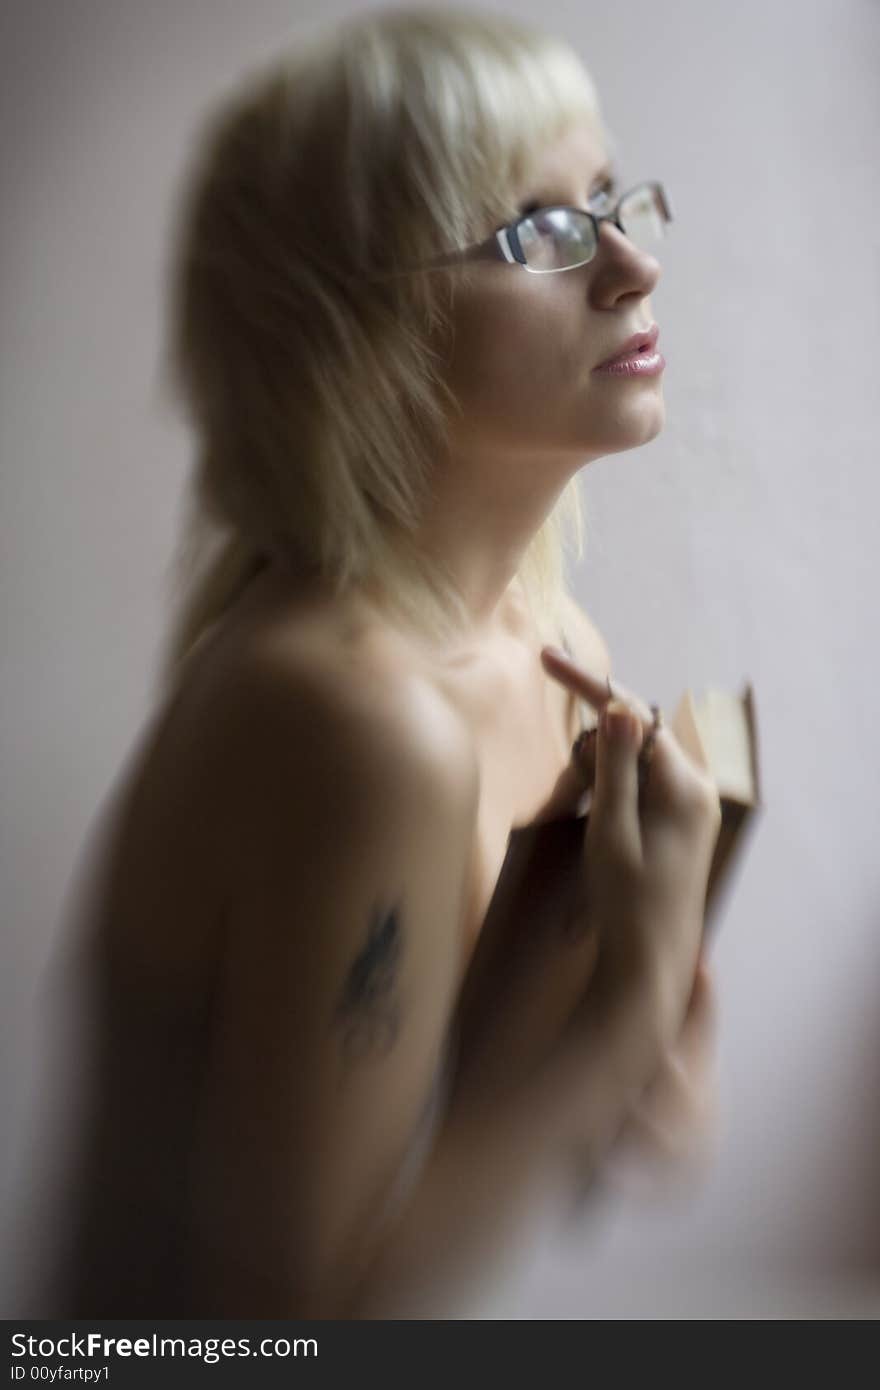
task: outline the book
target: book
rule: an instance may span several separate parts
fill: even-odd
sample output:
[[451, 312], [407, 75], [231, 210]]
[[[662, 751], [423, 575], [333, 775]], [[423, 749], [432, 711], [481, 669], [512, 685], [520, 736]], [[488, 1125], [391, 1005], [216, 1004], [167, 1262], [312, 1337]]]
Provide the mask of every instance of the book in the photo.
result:
[[[499, 1012], [510, 1017], [507, 1058], [511, 1068], [552, 1044], [561, 1020], [577, 1006], [594, 965], [598, 942], [576, 909], [583, 868], [583, 848], [590, 810], [586, 813], [517, 826], [510, 831], [500, 873], [462, 983], [456, 1016], [458, 1055], [471, 1055], [492, 1015], [499, 1026]], [[722, 818], [708, 877], [704, 913], [704, 933], [714, 926], [735, 882], [747, 836], [762, 809], [756, 707], [753, 687], [749, 682], [740, 694], [714, 689], [698, 699], [686, 689], [668, 723], [687, 752], [712, 775], [718, 789]], [[558, 950], [561, 939], [567, 950]]]
[[[732, 885], [746, 839], [745, 830], [753, 827], [763, 806], [759, 773], [759, 754], [755, 698], [752, 683], [747, 683], [740, 695], [712, 688], [697, 700], [689, 689], [684, 692], [668, 724], [687, 752], [712, 775], [718, 790], [723, 818], [707, 880], [705, 926], [713, 925]], [[512, 828], [497, 886], [515, 880], [527, 903], [535, 907], [549, 892], [556, 903], [580, 873], [579, 860], [590, 811], [576, 816]]]
[[706, 928], [714, 925], [730, 893], [741, 862], [747, 831], [753, 830], [763, 806], [760, 782], [758, 733], [754, 691], [748, 682], [740, 695], [712, 688], [697, 702], [690, 691], [685, 691], [669, 724], [682, 744], [698, 763], [709, 770], [717, 786], [722, 810], [722, 820], [708, 879], [704, 922]]

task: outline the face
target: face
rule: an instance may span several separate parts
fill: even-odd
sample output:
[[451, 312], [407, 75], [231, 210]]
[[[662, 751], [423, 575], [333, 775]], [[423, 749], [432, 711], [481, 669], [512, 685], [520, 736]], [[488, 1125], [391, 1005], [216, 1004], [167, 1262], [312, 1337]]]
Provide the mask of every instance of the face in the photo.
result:
[[[592, 369], [617, 351], [632, 334], [654, 323], [649, 297], [661, 272], [655, 256], [636, 247], [617, 227], [602, 222], [598, 249], [589, 264], [551, 274], [534, 274], [502, 260], [477, 262], [453, 280], [455, 340], [448, 354], [449, 381], [463, 412], [454, 424], [455, 451], [503, 458], [509, 470], [519, 458], [558, 463], [570, 472], [588, 459], [639, 446], [655, 437], [666, 419], [661, 376], [597, 375]], [[608, 159], [600, 133], [592, 126], [578, 124], [543, 152], [517, 202], [522, 213], [555, 203], [587, 208], [603, 186]]]

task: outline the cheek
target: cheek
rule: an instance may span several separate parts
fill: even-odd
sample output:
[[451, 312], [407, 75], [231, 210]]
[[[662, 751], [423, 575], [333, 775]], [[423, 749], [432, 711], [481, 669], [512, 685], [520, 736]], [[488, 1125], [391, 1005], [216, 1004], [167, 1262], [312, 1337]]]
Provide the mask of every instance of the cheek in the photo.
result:
[[459, 308], [449, 363], [449, 380], [461, 403], [493, 400], [514, 411], [536, 398], [566, 394], [589, 363], [582, 319], [578, 318], [576, 305], [531, 280], [518, 294], [511, 293], [509, 286], [473, 298]]

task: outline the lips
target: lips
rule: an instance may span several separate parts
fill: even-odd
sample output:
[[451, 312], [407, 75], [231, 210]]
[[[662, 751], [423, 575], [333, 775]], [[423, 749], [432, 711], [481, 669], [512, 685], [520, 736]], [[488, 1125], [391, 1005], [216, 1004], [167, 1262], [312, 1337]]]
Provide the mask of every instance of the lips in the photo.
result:
[[659, 335], [659, 328], [656, 323], [649, 328], [635, 333], [628, 339], [609, 357], [596, 365], [599, 367], [603, 367], [630, 357], [654, 352]]

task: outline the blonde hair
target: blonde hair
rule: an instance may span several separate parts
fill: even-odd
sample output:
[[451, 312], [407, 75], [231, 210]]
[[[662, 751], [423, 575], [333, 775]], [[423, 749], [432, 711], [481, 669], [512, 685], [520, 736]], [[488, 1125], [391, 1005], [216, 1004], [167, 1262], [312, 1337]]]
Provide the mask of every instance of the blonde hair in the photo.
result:
[[[320, 576], [339, 592], [358, 580], [376, 583], [401, 619], [437, 635], [452, 632], [466, 614], [452, 577], [418, 552], [412, 537], [427, 500], [433, 462], [442, 455], [450, 396], [443, 383], [437, 347], [451, 325], [449, 278], [435, 272], [395, 273], [445, 251], [474, 244], [516, 214], [513, 191], [541, 147], [574, 120], [588, 117], [603, 129], [593, 82], [572, 47], [506, 17], [442, 8], [372, 10], [309, 34], [242, 81], [205, 120], [180, 200], [170, 279], [170, 332], [166, 379], [194, 426], [198, 450], [171, 575], [174, 610], [161, 677], [172, 684], [195, 644], [274, 550], [298, 576]], [[582, 508], [576, 477], [568, 484], [525, 555], [519, 576], [533, 612], [552, 624], [565, 586], [565, 522], [573, 523], [578, 559], [584, 553]]]

